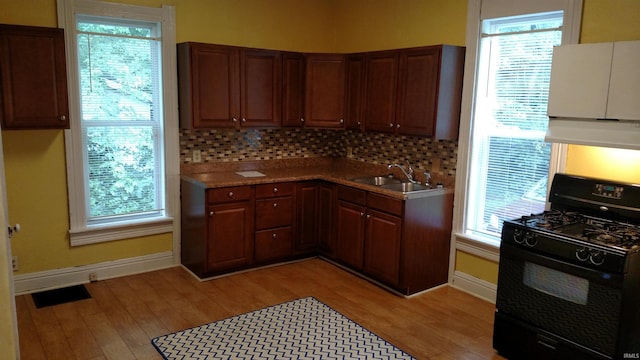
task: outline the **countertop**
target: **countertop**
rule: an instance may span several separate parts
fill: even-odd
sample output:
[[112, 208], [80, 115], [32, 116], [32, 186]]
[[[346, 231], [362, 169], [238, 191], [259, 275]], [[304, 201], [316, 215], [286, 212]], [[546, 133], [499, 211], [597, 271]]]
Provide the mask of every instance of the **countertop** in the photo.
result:
[[[365, 163], [346, 159], [311, 158], [307, 159], [239, 162], [195, 164], [182, 168], [181, 179], [206, 188], [217, 188], [293, 181], [322, 180], [331, 182], [385, 195], [391, 197], [404, 200], [417, 197], [436, 196], [452, 192], [454, 187], [445, 185], [445, 187], [422, 192], [408, 193], [385, 189], [378, 186], [359, 183], [350, 179], [371, 176], [385, 176], [390, 173], [386, 166]], [[242, 171], [258, 171], [265, 175], [258, 177], [245, 177], [236, 173]], [[402, 175], [396, 175], [399, 179], [403, 179]]]

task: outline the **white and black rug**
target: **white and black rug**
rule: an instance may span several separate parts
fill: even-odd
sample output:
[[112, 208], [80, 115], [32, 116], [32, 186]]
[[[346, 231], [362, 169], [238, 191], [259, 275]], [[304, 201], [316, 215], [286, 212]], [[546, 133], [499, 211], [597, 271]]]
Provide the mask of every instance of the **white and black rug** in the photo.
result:
[[162, 336], [152, 339], [152, 343], [165, 359], [414, 359], [411, 356], [314, 298], [307, 297], [236, 316], [201, 326]]

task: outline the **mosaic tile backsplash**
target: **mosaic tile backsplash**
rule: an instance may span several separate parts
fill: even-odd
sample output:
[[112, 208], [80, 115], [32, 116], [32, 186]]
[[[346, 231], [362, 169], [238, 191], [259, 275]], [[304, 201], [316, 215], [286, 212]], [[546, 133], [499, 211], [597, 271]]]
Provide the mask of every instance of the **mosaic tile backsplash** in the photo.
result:
[[202, 162], [236, 161], [320, 157], [346, 157], [348, 147], [352, 150], [351, 159], [375, 164], [404, 163], [408, 159], [415, 169], [430, 170], [435, 175], [455, 177], [457, 153], [457, 141], [435, 140], [429, 138], [339, 130], [274, 128], [276, 129], [212, 129], [206, 130], [180, 129], [180, 155], [182, 164], [192, 163], [193, 150], [200, 149]]

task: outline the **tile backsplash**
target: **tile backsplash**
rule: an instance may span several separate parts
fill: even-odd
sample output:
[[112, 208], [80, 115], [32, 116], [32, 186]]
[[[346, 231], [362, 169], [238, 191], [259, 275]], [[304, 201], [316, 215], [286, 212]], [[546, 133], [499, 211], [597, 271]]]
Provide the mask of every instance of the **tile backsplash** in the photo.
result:
[[416, 169], [430, 170], [435, 174], [448, 177], [455, 177], [458, 141], [434, 140], [429, 138], [353, 131], [287, 128], [275, 128], [273, 129], [210, 129], [206, 130], [188, 129], [180, 129], [180, 151], [181, 163], [186, 164], [192, 163], [193, 150], [200, 150], [202, 162], [236, 161], [320, 157], [346, 157], [348, 146], [352, 151], [351, 159], [374, 164], [403, 163], [408, 159]]

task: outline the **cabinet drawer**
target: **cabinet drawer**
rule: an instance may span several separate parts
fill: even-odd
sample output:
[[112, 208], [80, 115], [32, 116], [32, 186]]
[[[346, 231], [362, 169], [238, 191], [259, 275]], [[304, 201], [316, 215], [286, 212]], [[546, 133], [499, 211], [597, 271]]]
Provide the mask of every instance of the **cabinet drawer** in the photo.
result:
[[285, 183], [276, 183], [268, 184], [256, 185], [256, 198], [265, 198], [276, 197], [289, 196], [293, 194], [295, 187], [295, 183], [291, 182]]
[[278, 227], [289, 226], [293, 225], [293, 219], [294, 209], [293, 196], [283, 197], [267, 199], [256, 200], [255, 207], [255, 222], [256, 230], [260, 230]]
[[238, 187], [230, 187], [211, 189], [207, 190], [207, 199], [208, 203], [219, 203], [239, 201], [246, 200], [250, 200], [252, 195], [253, 190], [251, 186], [240, 186]]
[[290, 256], [292, 252], [292, 227], [286, 227], [270, 230], [257, 231], [255, 235], [255, 261], [262, 261], [280, 258]]
[[373, 193], [369, 193], [367, 199], [367, 207], [391, 214], [402, 216], [403, 204], [404, 203], [402, 200], [390, 198], [385, 196]]
[[338, 195], [338, 199], [342, 200], [361, 205], [366, 205], [366, 191], [348, 187], [344, 186], [339, 186], [337, 191]]

